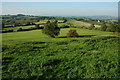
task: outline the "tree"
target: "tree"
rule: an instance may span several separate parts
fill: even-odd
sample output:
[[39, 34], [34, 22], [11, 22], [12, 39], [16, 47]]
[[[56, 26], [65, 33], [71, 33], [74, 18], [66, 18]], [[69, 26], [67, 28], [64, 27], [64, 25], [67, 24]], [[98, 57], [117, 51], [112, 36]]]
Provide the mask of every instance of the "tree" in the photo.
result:
[[71, 30], [73, 29], [69, 30], [69, 33], [68, 31], [67, 36], [68, 38], [73, 37], [78, 37], [78, 32], [77, 34], [76, 30]]
[[43, 33], [49, 36], [54, 38], [54, 37], [59, 35], [60, 29], [58, 26], [57, 22], [55, 21], [56, 22], [52, 22], [48, 21], [44, 27], [42, 31], [42, 33]]

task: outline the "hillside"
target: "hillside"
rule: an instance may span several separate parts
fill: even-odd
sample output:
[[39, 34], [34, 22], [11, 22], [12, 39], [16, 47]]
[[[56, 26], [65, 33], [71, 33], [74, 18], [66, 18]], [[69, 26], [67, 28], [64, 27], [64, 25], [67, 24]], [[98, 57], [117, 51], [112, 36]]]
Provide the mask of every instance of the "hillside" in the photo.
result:
[[[20, 32], [4, 33], [2, 34], [3, 38], [3, 54], [2, 52], [3, 58], [2, 56], [3, 61], [2, 68], [3, 70], [2, 75], [3, 79], [38, 79], [36, 80], [43, 79], [70, 79], [91, 78], [117, 78], [119, 77], [118, 70], [118, 35], [114, 34], [111, 32], [107, 32], [92, 30], [85, 29], [69, 28], [64, 28], [63, 30], [62, 28], [59, 36], [55, 38], [51, 38], [41, 33], [41, 30], [26, 31]], [[71, 29], [76, 29], [80, 37], [76, 38], [66, 38], [66, 33]]]

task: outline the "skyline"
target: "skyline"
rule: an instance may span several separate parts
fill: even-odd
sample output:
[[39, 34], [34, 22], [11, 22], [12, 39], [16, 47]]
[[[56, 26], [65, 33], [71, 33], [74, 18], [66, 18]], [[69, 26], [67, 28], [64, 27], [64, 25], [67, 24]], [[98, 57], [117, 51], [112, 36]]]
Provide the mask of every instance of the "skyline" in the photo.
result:
[[2, 5], [2, 13], [3, 15], [12, 14], [10, 15], [19, 14], [34, 15], [52, 16], [103, 16], [101, 15], [109, 16], [113, 16], [117, 17], [118, 15], [118, 3], [116, 2], [3, 2]]

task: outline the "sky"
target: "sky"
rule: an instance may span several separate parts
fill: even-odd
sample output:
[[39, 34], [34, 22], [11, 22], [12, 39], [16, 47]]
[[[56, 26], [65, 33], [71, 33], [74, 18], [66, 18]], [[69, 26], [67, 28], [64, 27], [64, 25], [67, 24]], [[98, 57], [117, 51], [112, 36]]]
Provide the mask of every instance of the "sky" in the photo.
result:
[[0, 0], [3, 2], [119, 2], [119, 0]]
[[3, 16], [5, 14], [20, 14], [35, 15], [51, 16], [100, 16], [104, 15], [109, 16], [116, 16], [117, 18], [118, 12], [118, 2], [3, 2], [2, 5], [2, 12]]

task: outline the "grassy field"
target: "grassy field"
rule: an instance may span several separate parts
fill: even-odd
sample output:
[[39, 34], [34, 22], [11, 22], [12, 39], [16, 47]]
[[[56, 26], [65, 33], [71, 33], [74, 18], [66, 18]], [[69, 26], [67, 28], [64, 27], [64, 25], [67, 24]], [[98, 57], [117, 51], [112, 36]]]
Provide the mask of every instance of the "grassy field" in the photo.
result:
[[[26, 29], [33, 27], [35, 27], [35, 25], [31, 25], [29, 26], [21, 26], [13, 27], [3, 28], [2, 31], [8, 30], [12, 30], [17, 31], [19, 28]], [[49, 20], [42, 20], [39, 22], [35, 22], [35, 24], [40, 24], [45, 23]], [[58, 23], [59, 28], [60, 27], [63, 26], [63, 27], [67, 24], [65, 23]], [[58, 20], [58, 22], [63, 22], [65, 20]], [[45, 25], [40, 25], [40, 27], [43, 27]], [[55, 20], [51, 20], [49, 21], [53, 21]], [[10, 26], [10, 25], [9, 24], [9, 26]]]
[[[68, 23], [70, 23], [77, 27], [83, 27], [81, 26], [88, 27], [92, 24], [86, 22], [80, 21], [78, 21], [70, 19], [69, 21], [68, 19]], [[95, 27], [102, 27], [99, 25], [95, 25]]]
[[15, 27], [3, 28], [3, 32], [5, 30], [9, 30], [14, 29], [12, 30], [17, 31], [19, 28], [26, 29], [33, 27], [35, 27], [35, 25], [31, 25], [29, 26], [21, 26]]
[[[118, 73], [118, 36], [110, 32], [104, 32], [100, 31], [83, 29], [71, 28], [64, 28], [66, 29], [61, 29], [60, 35], [55, 38], [51, 38], [41, 33], [41, 30], [26, 31], [22, 32], [5, 33], [1, 34], [3, 37], [2, 41], [3, 47], [2, 46], [3, 51], [2, 56], [3, 61], [2, 68], [3, 71], [2, 74], [3, 79], [11, 79], [9, 80], [16, 79], [26, 79], [30, 80], [37, 79], [35, 80], [45, 79], [43, 80], [50, 79], [70, 79], [91, 78], [117, 78], [120, 76]], [[71, 29], [76, 29], [80, 37], [76, 38], [66, 38], [66, 33]]]

